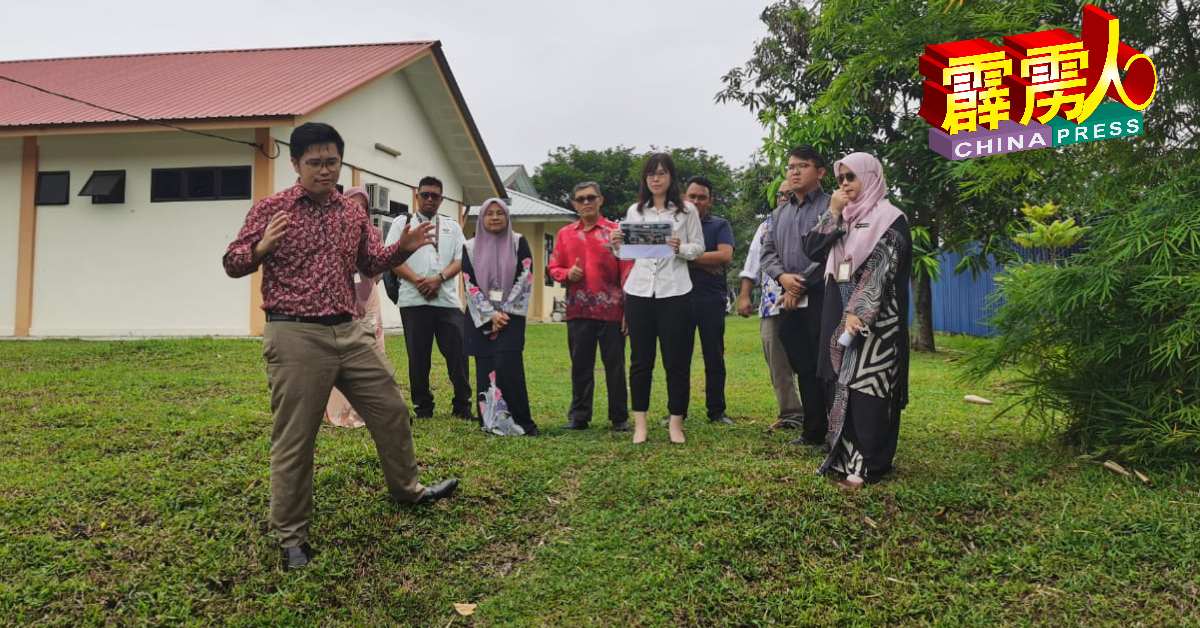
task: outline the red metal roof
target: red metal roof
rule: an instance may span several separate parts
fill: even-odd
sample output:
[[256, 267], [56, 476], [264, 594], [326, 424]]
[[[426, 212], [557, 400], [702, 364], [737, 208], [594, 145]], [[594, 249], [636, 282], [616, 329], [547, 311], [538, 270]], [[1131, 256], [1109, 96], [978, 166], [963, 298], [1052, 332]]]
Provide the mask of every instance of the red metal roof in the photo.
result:
[[[400, 66], [433, 47], [436, 41], [275, 49], [150, 54], [0, 62], [0, 74], [70, 96], [154, 120], [179, 120], [306, 115], [357, 87]], [[129, 118], [73, 102], [0, 79], [0, 127], [127, 122]]]

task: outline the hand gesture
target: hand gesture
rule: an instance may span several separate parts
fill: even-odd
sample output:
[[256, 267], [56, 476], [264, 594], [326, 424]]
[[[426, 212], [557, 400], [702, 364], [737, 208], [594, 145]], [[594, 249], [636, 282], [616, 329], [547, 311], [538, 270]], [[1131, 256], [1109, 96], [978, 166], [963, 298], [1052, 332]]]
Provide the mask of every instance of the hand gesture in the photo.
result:
[[749, 295], [742, 296], [739, 296], [737, 303], [737, 311], [740, 316], [745, 317], [749, 317], [753, 312], [753, 307]]
[[583, 270], [581, 266], [581, 260], [577, 258], [574, 264], [570, 269], [567, 276], [568, 281], [572, 283], [580, 281], [583, 277]]
[[499, 333], [506, 327], [509, 321], [509, 315], [501, 311], [497, 311], [493, 313], [491, 320], [492, 325], [489, 339], [494, 340], [498, 337]]
[[434, 224], [431, 222], [426, 222], [413, 227], [411, 221], [405, 224], [405, 225], [398, 242], [401, 249], [409, 253], [412, 253], [424, 246], [433, 244], [434, 240], [433, 235]]
[[831, 196], [829, 209], [835, 219], [840, 219], [842, 210], [849, 204], [849, 198], [844, 189], [838, 188]]
[[803, 276], [793, 273], [785, 273], [779, 276], [780, 284], [788, 294], [798, 298], [804, 294], [805, 290], [805, 281]]
[[619, 228], [614, 229], [609, 233], [609, 237], [610, 243], [613, 248], [619, 248], [623, 243], [623, 231]]
[[847, 313], [844, 328], [845, 330], [853, 335], [860, 335], [866, 328], [866, 326], [861, 319], [854, 314]]
[[428, 277], [423, 277], [417, 282], [415, 286], [421, 295], [427, 300], [432, 300], [436, 298], [443, 283], [440, 276], [436, 275]]
[[674, 253], [678, 254], [680, 249], [681, 241], [678, 237], [673, 236], [668, 238], [667, 239], [667, 243], [672, 249]]
[[289, 220], [288, 216], [285, 212], [281, 211], [273, 215], [268, 224], [264, 232], [263, 236], [255, 246], [255, 251], [262, 257], [274, 252], [280, 245], [287, 231]]

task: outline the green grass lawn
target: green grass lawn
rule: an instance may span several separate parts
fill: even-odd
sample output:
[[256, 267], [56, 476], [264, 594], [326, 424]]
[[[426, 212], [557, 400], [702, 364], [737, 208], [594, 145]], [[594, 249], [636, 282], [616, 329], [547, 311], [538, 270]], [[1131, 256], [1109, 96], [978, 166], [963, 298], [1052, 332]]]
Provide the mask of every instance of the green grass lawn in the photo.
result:
[[[542, 438], [495, 438], [449, 416], [449, 394], [440, 357], [435, 363], [439, 416], [415, 423], [416, 443], [424, 478], [462, 477], [461, 493], [424, 510], [389, 503], [368, 432], [323, 427], [318, 440], [313, 543], [320, 553], [307, 571], [283, 573], [267, 529], [269, 408], [259, 342], [240, 340], [3, 342], [0, 350], [0, 623], [77, 625], [99, 623], [493, 625], [995, 624], [1196, 624], [1200, 615], [1200, 498], [1195, 467], [1152, 469], [1149, 487], [1047, 443], [1036, 430], [960, 400], [967, 392], [1005, 401], [1002, 380], [971, 387], [957, 383], [957, 360], [979, 340], [941, 337], [942, 354], [916, 356], [894, 479], [847, 496], [813, 474], [820, 454], [788, 445], [792, 432], [767, 433], [775, 411], [754, 320], [731, 320], [727, 339], [731, 428], [690, 420], [686, 446], [671, 446], [656, 419], [649, 444], [636, 448], [598, 420], [584, 433], [561, 430], [570, 395], [564, 325], [531, 326], [526, 361], [534, 414], [546, 433]], [[702, 368], [698, 350], [693, 372], [693, 416], [703, 416]], [[406, 387], [403, 343], [392, 336], [388, 350]], [[654, 391], [656, 418], [666, 406], [660, 367]], [[455, 602], [479, 604], [471, 618], [456, 617]], [[600, 378], [597, 417], [605, 416]]]

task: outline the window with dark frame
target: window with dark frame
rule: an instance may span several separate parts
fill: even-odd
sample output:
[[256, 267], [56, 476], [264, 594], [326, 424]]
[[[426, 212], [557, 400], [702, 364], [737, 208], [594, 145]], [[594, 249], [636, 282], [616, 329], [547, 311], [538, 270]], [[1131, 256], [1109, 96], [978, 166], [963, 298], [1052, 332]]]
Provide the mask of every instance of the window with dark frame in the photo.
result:
[[395, 201], [389, 201], [389, 216], [395, 217], [409, 212], [409, 205]]
[[103, 170], [93, 172], [81, 190], [78, 196], [91, 196], [93, 204], [117, 204], [125, 202], [125, 170]]
[[213, 167], [158, 169], [153, 169], [151, 173], [151, 202], [164, 202], [218, 200], [242, 200], [251, 198], [251, 166], [231, 166], [229, 167]]
[[56, 171], [54, 172], [39, 172], [37, 178], [37, 188], [35, 194], [35, 205], [69, 205], [69, 189], [70, 175], [69, 171]]

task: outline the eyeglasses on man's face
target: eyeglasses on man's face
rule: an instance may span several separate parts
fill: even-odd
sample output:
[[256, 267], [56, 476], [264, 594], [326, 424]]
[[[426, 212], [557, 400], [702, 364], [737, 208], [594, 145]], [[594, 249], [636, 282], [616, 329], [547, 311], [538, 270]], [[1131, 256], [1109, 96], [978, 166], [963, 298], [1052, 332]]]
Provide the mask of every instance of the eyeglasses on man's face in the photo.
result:
[[323, 170], [337, 171], [341, 165], [341, 158], [315, 159], [306, 159], [302, 162], [304, 166], [312, 170], [318, 171]]
[[584, 195], [575, 196], [573, 199], [574, 202], [581, 205], [594, 203], [600, 198], [598, 195], [592, 194]]
[[425, 200], [439, 200], [443, 197], [440, 193], [428, 191], [418, 192], [419, 197]]

